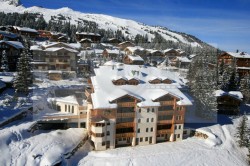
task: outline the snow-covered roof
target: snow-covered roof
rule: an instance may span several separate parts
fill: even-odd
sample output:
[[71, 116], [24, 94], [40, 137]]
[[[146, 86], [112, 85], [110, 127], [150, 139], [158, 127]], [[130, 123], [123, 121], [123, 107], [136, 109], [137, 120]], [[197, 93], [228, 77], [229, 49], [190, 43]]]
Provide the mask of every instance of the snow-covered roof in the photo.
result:
[[184, 62], [189, 63], [192, 61], [186, 57], [177, 57], [177, 58], [180, 62]]
[[120, 43], [117, 45], [122, 45], [128, 43], [134, 45], [132, 42], [128, 41], [125, 41]]
[[63, 47], [51, 47], [46, 49], [43, 51], [54, 52], [61, 50], [66, 50], [70, 52], [76, 53], [79, 51], [76, 51], [76, 50]]
[[162, 51], [153, 49], [146, 49], [147, 51], [148, 52], [152, 54], [158, 52], [162, 53]]
[[48, 62], [31, 62], [31, 64], [48, 64]]
[[76, 47], [76, 45], [73, 44], [75, 43], [67, 44], [69, 43], [59, 42], [48, 42], [50, 43], [45, 42], [41, 45], [45, 48], [53, 47], [57, 47], [55, 46], [59, 44], [61, 45], [64, 45], [66, 47], [70, 47], [72, 49], [76, 49], [75, 45]]
[[196, 54], [192, 54], [188, 56], [190, 57], [188, 58], [192, 58], [191, 59], [195, 57], [196, 56], [198, 56]]
[[37, 30], [26, 27], [22, 27], [14, 26], [12, 27], [20, 31], [30, 32], [34, 33], [38, 33], [38, 31]]
[[[91, 77], [91, 79], [94, 89], [94, 93], [91, 94], [93, 105], [93, 109], [106, 109], [117, 108], [117, 104], [111, 102], [116, 99], [126, 95], [128, 95], [137, 99], [140, 101], [137, 105], [140, 107], [149, 106], [159, 106], [160, 103], [152, 101], [162, 96], [168, 94], [175, 96], [180, 99], [181, 102], [176, 103], [182, 105], [191, 105], [191, 102], [178, 88], [183, 85], [182, 81], [176, 76], [174, 72], [163, 70], [153, 67], [146, 67], [142, 65], [129, 65], [123, 64], [122, 70], [118, 70], [118, 65], [108, 65], [102, 66], [94, 69], [95, 73], [95, 76]], [[132, 78], [139, 80], [140, 83], [137, 85], [124, 85], [120, 86], [114, 85], [112, 81], [120, 78], [123, 78], [127, 80], [134, 79]], [[149, 82], [153, 77], [168, 78], [175, 81], [171, 84], [150, 84]], [[117, 64], [115, 61], [111, 63]]]
[[76, 49], [80, 49], [81, 48], [81, 44], [79, 43], [69, 43], [68, 45], [73, 48]]
[[62, 71], [56, 70], [49, 70], [48, 73], [53, 74], [62, 74]]
[[227, 95], [233, 97], [237, 99], [241, 99], [239, 100], [243, 99], [243, 96], [241, 92], [239, 91], [232, 91], [226, 92], [222, 90], [216, 90], [214, 93], [215, 96], [218, 97]]
[[32, 50], [37, 50], [42, 51], [44, 49], [40, 48], [42, 47], [38, 45], [34, 45], [30, 47], [30, 50], [34, 51]]
[[80, 42], [84, 42], [85, 41], [92, 42], [92, 40], [87, 38], [84, 38], [79, 41]]
[[237, 52], [225, 52], [228, 54], [236, 58], [245, 58], [250, 59], [250, 55], [249, 54], [244, 52], [245, 53], [240, 52], [236, 53]]
[[144, 51], [145, 49], [139, 46], [136, 46], [132, 47], [126, 47], [125, 50], [128, 50], [132, 52], [133, 53], [136, 51]]
[[120, 50], [116, 49], [104, 49], [110, 54], [119, 54], [120, 52]]
[[0, 76], [0, 81], [7, 83], [10, 83], [14, 81], [14, 77], [12, 76]]
[[167, 49], [162, 51], [165, 53], [166, 53], [173, 50], [177, 51], [175, 49], [171, 48]]
[[14, 47], [17, 49], [23, 49], [24, 47], [22, 43], [17, 41], [0, 41], [0, 43], [5, 43]]
[[85, 35], [97, 36], [101, 36], [101, 35], [97, 33], [83, 32], [76, 32], [76, 34]]
[[129, 58], [133, 61], [145, 61], [138, 55], [128, 55]]
[[60, 97], [55, 98], [56, 103], [57, 102], [60, 102], [74, 104], [78, 105], [78, 102], [75, 96], [73, 94], [72, 96]]

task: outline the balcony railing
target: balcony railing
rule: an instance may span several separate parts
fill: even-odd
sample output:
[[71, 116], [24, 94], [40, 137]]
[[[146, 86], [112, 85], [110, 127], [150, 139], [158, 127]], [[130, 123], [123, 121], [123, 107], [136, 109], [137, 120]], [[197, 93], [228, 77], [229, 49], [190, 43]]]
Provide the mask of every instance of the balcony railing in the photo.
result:
[[171, 120], [158, 120], [158, 123], [163, 124], [172, 124], [173, 120], [172, 122], [172, 118]]
[[163, 105], [174, 105], [174, 101], [161, 101], [160, 104]]
[[120, 123], [116, 124], [116, 128], [125, 128], [134, 127], [134, 122], [127, 122], [125, 123]]
[[134, 107], [135, 106], [135, 102], [120, 102], [122, 103], [117, 103], [118, 105], [118, 107]]
[[80, 117], [77, 115], [72, 115], [68, 116], [60, 115], [62, 116], [59, 115], [57, 116], [44, 116], [43, 119], [54, 120], [68, 119], [77, 119]]
[[135, 112], [132, 112], [128, 113], [117, 113], [117, 118], [124, 117], [135, 117]]
[[165, 111], [158, 111], [158, 115], [173, 115], [174, 113], [174, 111], [172, 110], [167, 110]]
[[123, 138], [134, 137], [134, 133], [133, 132], [131, 133], [124, 133], [116, 134], [116, 138]]
[[160, 130], [157, 130], [157, 134], [167, 134], [171, 133], [171, 129], [164, 129]]

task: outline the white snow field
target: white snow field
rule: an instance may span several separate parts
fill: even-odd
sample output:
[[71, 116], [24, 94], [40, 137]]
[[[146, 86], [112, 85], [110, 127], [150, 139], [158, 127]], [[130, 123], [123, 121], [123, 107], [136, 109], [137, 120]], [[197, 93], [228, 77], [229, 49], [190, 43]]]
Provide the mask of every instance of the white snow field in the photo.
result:
[[102, 165], [113, 166], [136, 166], [167, 166], [165, 165], [174, 166], [181, 166], [179, 165], [191, 166], [247, 166], [247, 159], [246, 161], [247, 149], [245, 148], [239, 148], [236, 143], [236, 139], [234, 137], [235, 133], [235, 129], [239, 122], [239, 119], [235, 119], [234, 124], [226, 125], [214, 125], [210, 127], [200, 128], [199, 131], [201, 131], [209, 136], [207, 140], [199, 138], [193, 137], [179, 142], [165, 143], [160, 143], [155, 145], [132, 147], [119, 148], [111, 150], [103, 151], [92, 151], [84, 158], [79, 162], [79, 166], [98, 166]]
[[0, 165], [6, 165], [23, 166], [25, 165], [30, 166], [41, 165], [43, 166], [48, 165], [52, 165], [61, 161], [64, 155], [72, 151], [79, 143], [82, 140], [86, 137], [87, 131], [84, 129], [77, 129], [57, 130], [45, 133], [41, 133], [34, 136], [26, 130], [32, 125], [32, 122], [28, 123], [25, 123], [0, 130], [0, 149], [1, 153], [0, 158]]

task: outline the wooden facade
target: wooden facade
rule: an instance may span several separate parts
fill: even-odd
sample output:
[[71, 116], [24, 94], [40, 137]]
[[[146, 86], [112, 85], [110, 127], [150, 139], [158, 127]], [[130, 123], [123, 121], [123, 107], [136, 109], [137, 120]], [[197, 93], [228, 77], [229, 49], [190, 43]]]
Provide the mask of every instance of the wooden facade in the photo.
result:
[[237, 98], [233, 97], [229, 95], [225, 95], [217, 97], [217, 105], [218, 113], [221, 114], [231, 115], [235, 115], [239, 114], [240, 110], [240, 108], [241, 100]]
[[7, 55], [9, 71], [11, 72], [15, 72], [17, 68], [17, 66], [18, 58], [19, 58], [21, 53], [23, 49], [23, 47], [15, 47], [15, 45], [10, 44], [7, 40], [6, 42], [2, 41], [4, 42], [0, 42], [0, 61], [2, 58], [2, 53], [4, 49], [6, 51], [6, 55]]
[[135, 44], [129, 41], [124, 41], [126, 42], [119, 43], [118, 46], [121, 50], [123, 50], [128, 47], [134, 47], [135, 45]]
[[83, 39], [89, 39], [94, 43], [100, 43], [101, 39], [102, 38], [100, 34], [96, 33], [90, 33], [86, 32], [78, 33], [77, 31], [76, 35], [76, 39], [79, 41], [81, 41]]
[[128, 55], [127, 55], [123, 58], [123, 62], [126, 64], [133, 65], [143, 65], [144, 63], [144, 61], [142, 60], [138, 60], [130, 59], [132, 58]]
[[223, 61], [225, 65], [230, 65], [234, 66], [235, 65], [240, 76], [249, 75], [250, 73], [250, 55], [249, 55], [245, 53], [239, 53], [238, 52], [239, 56], [234, 56], [229, 53], [225, 52], [218, 56], [218, 64], [221, 64], [222, 62]]

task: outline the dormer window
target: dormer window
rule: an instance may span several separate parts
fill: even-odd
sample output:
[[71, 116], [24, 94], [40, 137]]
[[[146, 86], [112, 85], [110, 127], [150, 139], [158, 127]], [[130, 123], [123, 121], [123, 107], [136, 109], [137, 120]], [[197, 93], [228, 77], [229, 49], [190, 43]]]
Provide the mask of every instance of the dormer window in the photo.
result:
[[130, 85], [138, 85], [139, 84], [139, 80], [135, 78], [131, 78], [133, 79], [128, 80], [127, 84]]
[[151, 84], [159, 84], [163, 81], [159, 78], [155, 78], [153, 79], [152, 79], [148, 82]]
[[117, 78], [119, 79], [115, 79], [112, 81], [114, 85], [126, 85], [127, 81], [127, 79], [123, 78]]
[[173, 81], [167, 78], [165, 79], [164, 80], [163, 78], [162, 83], [167, 84], [171, 84], [172, 82]]

